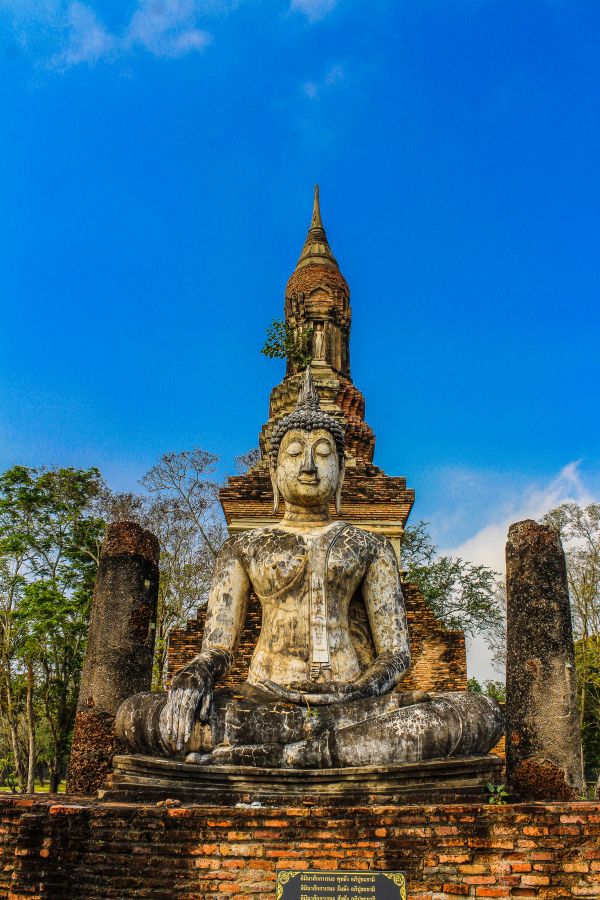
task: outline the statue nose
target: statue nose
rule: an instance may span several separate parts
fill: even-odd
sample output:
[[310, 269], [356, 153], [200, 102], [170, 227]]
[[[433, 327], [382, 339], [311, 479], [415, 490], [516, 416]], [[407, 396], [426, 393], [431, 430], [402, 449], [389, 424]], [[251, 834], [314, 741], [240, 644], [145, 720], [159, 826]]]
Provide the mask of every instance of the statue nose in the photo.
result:
[[312, 451], [312, 449], [307, 449], [304, 454], [302, 463], [301, 472], [307, 474], [313, 474], [317, 472]]

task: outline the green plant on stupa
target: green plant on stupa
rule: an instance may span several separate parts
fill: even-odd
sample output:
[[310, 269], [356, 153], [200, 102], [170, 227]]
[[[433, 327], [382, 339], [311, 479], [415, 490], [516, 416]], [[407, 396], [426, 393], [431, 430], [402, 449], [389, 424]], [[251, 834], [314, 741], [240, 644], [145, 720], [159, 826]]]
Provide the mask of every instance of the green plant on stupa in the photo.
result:
[[304, 326], [297, 330], [284, 320], [273, 320], [267, 330], [265, 343], [261, 351], [262, 354], [269, 358], [287, 359], [299, 368], [304, 368], [311, 363], [312, 351], [313, 328], [309, 326]]

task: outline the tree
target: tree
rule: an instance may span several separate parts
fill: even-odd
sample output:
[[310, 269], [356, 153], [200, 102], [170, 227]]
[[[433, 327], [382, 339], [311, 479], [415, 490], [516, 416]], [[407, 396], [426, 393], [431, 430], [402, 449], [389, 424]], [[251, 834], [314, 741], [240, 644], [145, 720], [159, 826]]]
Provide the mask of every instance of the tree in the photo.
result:
[[21, 699], [20, 685], [17, 676], [17, 660], [19, 655], [20, 637], [15, 621], [15, 611], [18, 607], [26, 581], [25, 575], [27, 556], [25, 544], [11, 521], [12, 517], [9, 510], [3, 507], [0, 499], [0, 687], [2, 720], [10, 739], [10, 751], [6, 752], [3, 745], [2, 758], [6, 759], [12, 754], [12, 766], [17, 782], [24, 788], [24, 772], [19, 734], [19, 726]]
[[[68, 743], [77, 701], [77, 688], [83, 656], [90, 602], [105, 522], [93, 514], [92, 504], [102, 485], [97, 469], [81, 470], [71, 468], [39, 469], [16, 466], [0, 476], [0, 661], [3, 692], [2, 709], [8, 723], [15, 766], [21, 783], [31, 788], [34, 769], [35, 739], [35, 710], [37, 698], [51, 737], [51, 790], [56, 790], [66, 763]], [[19, 738], [19, 719], [25, 722], [28, 748], [24, 753]]]
[[506, 702], [506, 687], [503, 682], [495, 680], [486, 680], [482, 685], [476, 678], [472, 677], [468, 679], [468, 690], [474, 693], [484, 694], [491, 697], [500, 703]]
[[284, 320], [273, 320], [267, 331], [266, 340], [261, 352], [269, 358], [275, 358], [288, 359], [296, 369], [302, 369], [310, 364], [312, 357], [312, 345], [313, 331], [312, 326], [303, 326], [296, 329]]
[[236, 457], [235, 460], [236, 469], [238, 474], [243, 474], [259, 463], [262, 457], [260, 448], [256, 447], [243, 454]]
[[481, 633], [491, 647], [503, 621], [502, 607], [498, 593], [498, 574], [487, 566], [473, 564], [459, 558], [439, 554], [427, 530], [427, 523], [420, 522], [406, 528], [402, 541], [401, 556], [408, 580], [418, 586], [431, 609], [450, 628], [463, 630], [469, 637]]
[[580, 722], [586, 765], [587, 769], [600, 770], [600, 504], [580, 505], [573, 503], [566, 503], [550, 511], [541, 521], [558, 530], [565, 552], [574, 633]]
[[50, 761], [50, 791], [56, 791], [65, 768], [78, 699], [80, 674], [83, 662], [90, 608], [91, 586], [72, 592], [62, 589], [53, 580], [38, 581], [28, 585], [16, 615], [25, 637], [21, 651], [21, 657], [26, 665], [28, 677], [27, 704], [28, 729], [30, 745], [29, 758], [29, 784], [33, 780], [34, 762], [31, 757], [34, 736], [33, 695], [33, 672], [37, 672], [37, 689], [40, 706], [51, 736], [52, 754]]

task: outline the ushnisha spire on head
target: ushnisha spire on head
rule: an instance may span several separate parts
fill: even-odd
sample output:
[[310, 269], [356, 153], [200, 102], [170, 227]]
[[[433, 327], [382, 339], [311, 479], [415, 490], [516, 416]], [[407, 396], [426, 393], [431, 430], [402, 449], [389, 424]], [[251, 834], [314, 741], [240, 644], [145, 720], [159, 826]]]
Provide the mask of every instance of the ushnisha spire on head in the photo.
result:
[[307, 408], [319, 410], [319, 396], [312, 375], [310, 364], [305, 370], [303, 381], [300, 388], [296, 405], [296, 410], [303, 408]]
[[334, 439], [340, 464], [344, 463], [344, 438], [345, 428], [339, 419], [327, 413], [320, 408], [318, 392], [312, 377], [310, 364], [306, 369], [294, 411], [283, 418], [276, 426], [271, 435], [270, 460], [271, 466], [276, 467], [279, 448], [284, 435], [289, 431], [294, 430], [314, 431], [320, 429], [328, 431]]

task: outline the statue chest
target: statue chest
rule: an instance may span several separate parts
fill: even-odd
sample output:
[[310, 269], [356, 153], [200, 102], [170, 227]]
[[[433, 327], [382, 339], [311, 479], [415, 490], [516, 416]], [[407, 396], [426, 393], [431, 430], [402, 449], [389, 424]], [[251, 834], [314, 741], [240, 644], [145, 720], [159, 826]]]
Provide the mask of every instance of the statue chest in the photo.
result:
[[348, 619], [349, 605], [373, 558], [372, 541], [362, 532], [342, 522], [337, 522], [329, 528], [310, 537], [277, 530], [270, 531], [268, 541], [261, 540], [255, 551], [247, 554], [245, 565], [255, 592], [260, 600], [263, 612], [261, 633], [252, 662], [249, 679], [257, 683], [266, 678], [286, 683], [298, 678], [314, 681], [337, 679], [346, 680], [356, 676], [360, 670], [352, 643]]
[[271, 532], [270, 539], [248, 555], [246, 567], [254, 590], [264, 607], [293, 611], [303, 607], [312, 600], [316, 604], [329, 602], [329, 608], [322, 613], [334, 614], [337, 607], [346, 607], [363, 577], [371, 558], [361, 547], [354, 547], [345, 539], [344, 526], [340, 524], [312, 540], [304, 536], [277, 531]]

